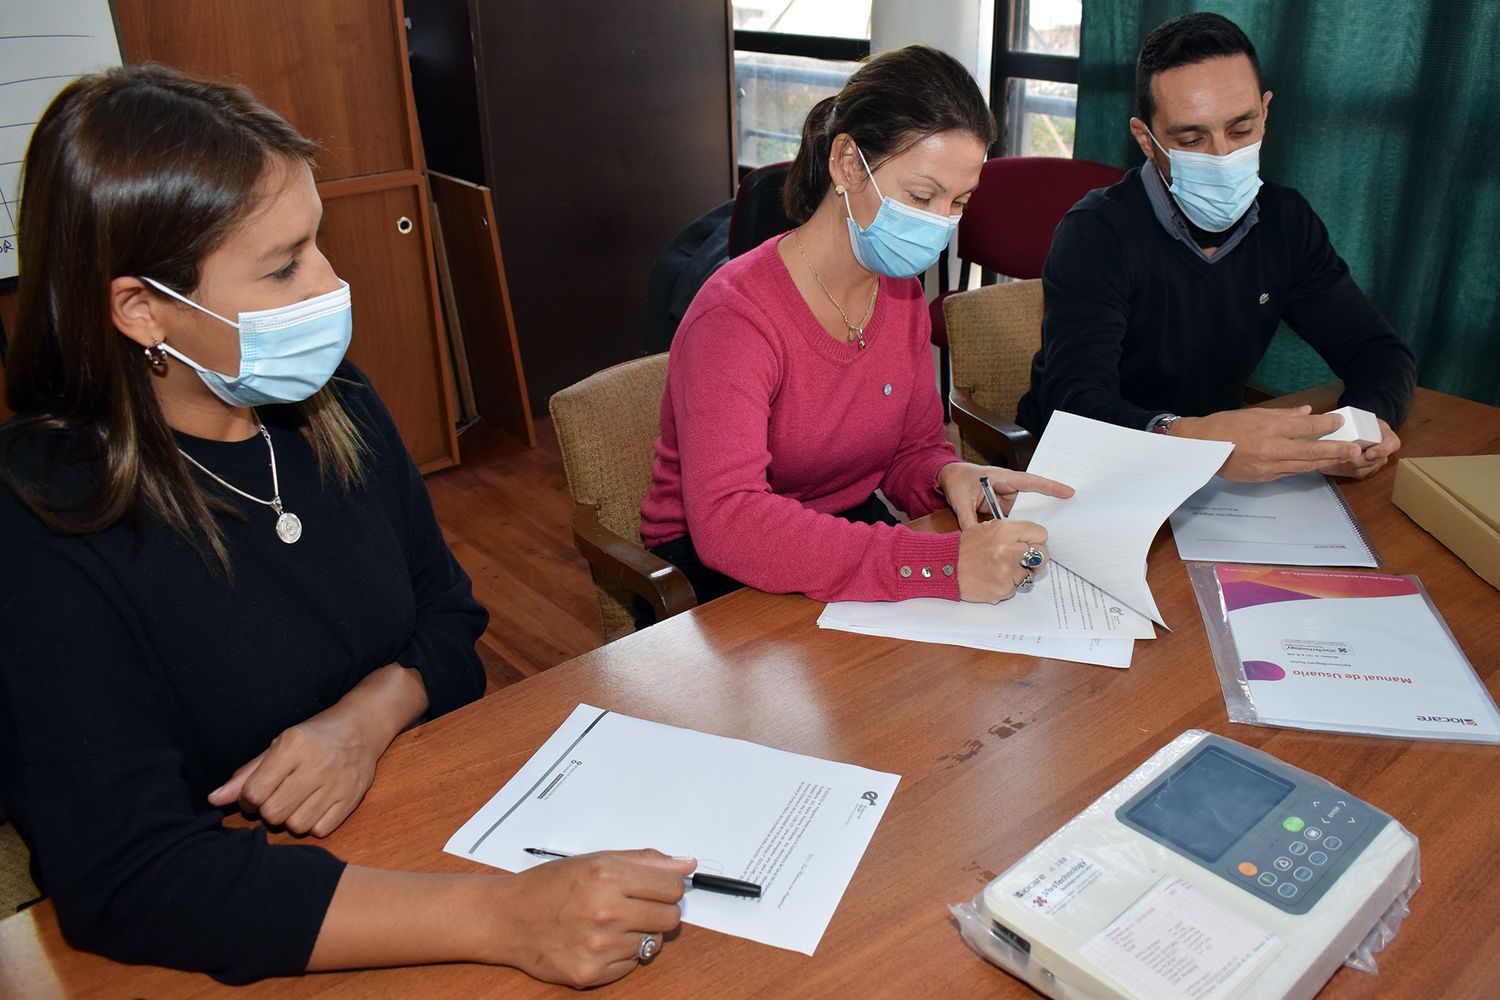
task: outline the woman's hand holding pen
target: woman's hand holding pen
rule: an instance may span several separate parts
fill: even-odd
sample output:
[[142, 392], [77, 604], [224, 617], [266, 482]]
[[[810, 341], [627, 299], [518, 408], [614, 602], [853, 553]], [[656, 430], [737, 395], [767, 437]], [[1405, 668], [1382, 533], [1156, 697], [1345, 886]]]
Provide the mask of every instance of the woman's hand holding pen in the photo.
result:
[[1074, 491], [1071, 487], [1042, 477], [995, 467], [986, 467], [963, 462], [953, 462], [942, 467], [938, 474], [938, 485], [956, 516], [960, 530], [966, 530], [980, 523], [978, 514], [988, 510], [980, 485], [980, 477], [988, 477], [1001, 507], [1000, 514], [1007, 516], [1019, 492], [1033, 492], [1064, 499], [1072, 497]]
[[[1017, 494], [1023, 490], [1060, 498], [1072, 497], [1073, 488], [1039, 476], [957, 462], [944, 466], [938, 475], [939, 485], [955, 513], [961, 532], [957, 575], [961, 600], [994, 604], [1012, 597], [1033, 572], [1024, 559], [1032, 549], [1045, 558], [1046, 529], [1034, 522], [1001, 520], [1013, 505]], [[978, 511], [990, 509], [990, 501], [981, 485], [983, 479], [993, 486], [997, 506], [990, 521], [979, 521]]]
[[698, 867], [695, 859], [677, 859], [653, 850], [596, 853], [554, 861], [498, 881], [496, 891], [504, 896], [491, 910], [494, 926], [489, 930], [496, 951], [489, 961], [516, 967], [536, 978], [582, 988], [600, 985], [622, 978], [639, 964], [643, 936], [669, 933], [681, 923], [678, 903], [685, 890], [684, 880]]
[[1033, 546], [1045, 556], [1046, 529], [1030, 521], [991, 520], [977, 524], [961, 533], [957, 574], [961, 600], [970, 602], [995, 603], [1009, 599], [1032, 571], [1022, 563], [1022, 556]]

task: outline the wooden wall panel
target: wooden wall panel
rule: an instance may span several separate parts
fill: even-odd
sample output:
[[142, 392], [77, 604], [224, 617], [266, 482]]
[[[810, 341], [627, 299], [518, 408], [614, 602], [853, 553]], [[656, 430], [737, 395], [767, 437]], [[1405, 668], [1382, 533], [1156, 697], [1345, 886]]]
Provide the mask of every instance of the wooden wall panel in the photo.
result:
[[304, 133], [324, 145], [319, 160], [321, 180], [417, 167], [408, 110], [403, 27], [398, 19], [399, 3], [388, 0], [318, 0], [309, 3], [278, 0], [113, 0], [126, 60], [132, 63], [153, 61], [211, 77], [233, 76]]
[[501, 256], [488, 188], [431, 171], [428, 178], [447, 251], [453, 296], [472, 375], [479, 415], [495, 422], [533, 448], [537, 443], [515, 330], [504, 266]]
[[732, 196], [735, 173], [730, 97], [732, 73], [728, 4], [661, 0], [531, 0], [469, 0], [481, 90], [480, 108], [494, 208], [533, 410], [544, 413], [550, 394], [602, 368], [644, 352], [647, 279], [652, 265], [676, 234], [700, 215]]

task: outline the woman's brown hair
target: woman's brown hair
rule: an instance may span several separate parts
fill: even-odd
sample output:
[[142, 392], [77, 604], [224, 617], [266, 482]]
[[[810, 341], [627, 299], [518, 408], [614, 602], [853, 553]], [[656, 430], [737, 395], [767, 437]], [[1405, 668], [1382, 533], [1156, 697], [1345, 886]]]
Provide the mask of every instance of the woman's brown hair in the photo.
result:
[[927, 46], [912, 45], [874, 57], [852, 75], [839, 93], [816, 104], [805, 119], [801, 143], [783, 188], [783, 207], [788, 218], [799, 224], [808, 220], [826, 195], [831, 182], [828, 166], [833, 139], [844, 132], [853, 138], [871, 165], [901, 152], [931, 135], [954, 130], [974, 135], [989, 146], [996, 140], [995, 120], [974, 80], [959, 62], [942, 51]]
[[[212, 512], [233, 509], [203, 490], [188, 470], [153, 392], [149, 365], [139, 346], [114, 329], [108, 292], [114, 277], [147, 275], [187, 295], [199, 284], [201, 263], [257, 205], [263, 177], [276, 156], [309, 164], [317, 147], [240, 86], [191, 78], [161, 66], [126, 67], [79, 79], [61, 92], [36, 124], [24, 163], [19, 225], [20, 272], [17, 321], [6, 366], [6, 399], [17, 414], [4, 441], [7, 459], [23, 438], [39, 438], [52, 459], [92, 465], [86, 496], [55, 497], [46, 473], [23, 474], [10, 460], [1, 464], [8, 484], [53, 531], [65, 534], [91, 534], [154, 514], [229, 572], [229, 559]], [[323, 477], [347, 490], [363, 480], [365, 445], [330, 384], [294, 408], [303, 434], [314, 449]]]

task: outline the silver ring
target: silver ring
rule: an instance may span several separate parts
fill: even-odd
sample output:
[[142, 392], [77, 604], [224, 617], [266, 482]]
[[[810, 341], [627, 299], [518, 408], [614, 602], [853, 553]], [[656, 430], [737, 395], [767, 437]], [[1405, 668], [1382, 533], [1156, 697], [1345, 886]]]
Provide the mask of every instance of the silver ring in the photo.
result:
[[1029, 569], [1025, 571], [1025, 577], [1016, 586], [1017, 592], [1023, 592], [1031, 590], [1035, 583], [1035, 577], [1033, 572]]
[[643, 935], [641, 943], [638, 949], [638, 961], [643, 962], [649, 962], [659, 952], [661, 945], [655, 934], [648, 933]]
[[1030, 569], [1035, 569], [1041, 566], [1045, 560], [1044, 554], [1034, 545], [1029, 545], [1020, 558], [1020, 564], [1023, 568]]

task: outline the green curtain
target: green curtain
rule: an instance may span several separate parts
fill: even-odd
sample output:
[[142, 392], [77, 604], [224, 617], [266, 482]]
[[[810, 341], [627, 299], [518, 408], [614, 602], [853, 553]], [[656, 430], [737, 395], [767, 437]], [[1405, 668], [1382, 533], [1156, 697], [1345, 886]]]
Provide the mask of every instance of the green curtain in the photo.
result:
[[[1154, 26], [1185, 11], [1213, 10], [1235, 21], [1255, 43], [1267, 88], [1274, 92], [1262, 160], [1263, 175], [1301, 191], [1321, 217], [1359, 285], [1418, 353], [1420, 385], [1500, 406], [1500, 143], [1500, 3], [1495, 0], [1238, 0], [1085, 0], [1080, 45], [1078, 119], [1074, 156], [1130, 167], [1143, 160], [1127, 129], [1133, 106], [1134, 63], [1140, 44]], [[1283, 327], [1258, 373], [1270, 385], [1290, 391], [1328, 380], [1332, 375], [1312, 349]]]

